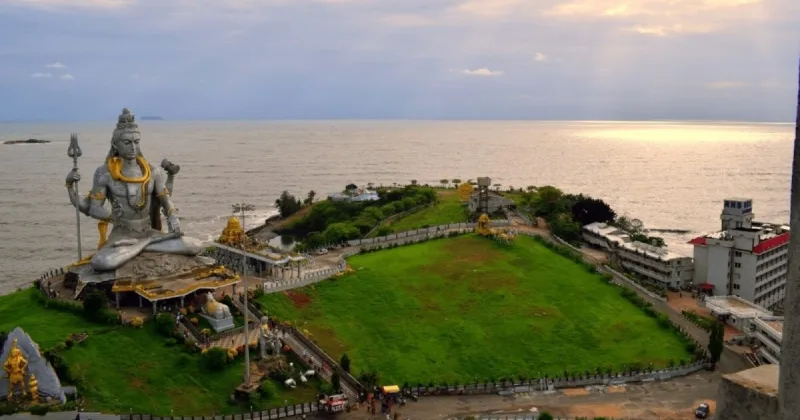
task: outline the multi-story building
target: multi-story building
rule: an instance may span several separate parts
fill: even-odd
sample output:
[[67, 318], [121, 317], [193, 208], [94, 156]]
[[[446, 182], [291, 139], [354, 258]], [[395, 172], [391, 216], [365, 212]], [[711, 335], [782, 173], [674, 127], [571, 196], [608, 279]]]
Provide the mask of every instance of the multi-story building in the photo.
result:
[[734, 295], [764, 307], [771, 308], [783, 301], [787, 274], [789, 227], [785, 225], [753, 222], [752, 200], [747, 198], [731, 198], [725, 200], [721, 216], [722, 226], [720, 231], [693, 239], [689, 243], [694, 244], [694, 284], [699, 286], [704, 292], [714, 295]]
[[613, 259], [628, 271], [649, 282], [673, 289], [687, 287], [692, 279], [693, 263], [691, 258], [669, 251], [665, 248], [656, 247], [642, 242], [633, 241], [629, 234], [613, 226], [603, 223], [593, 223], [583, 227], [582, 234], [584, 240], [591, 245], [606, 250], [611, 254]]
[[783, 317], [770, 316], [756, 318], [751, 324], [750, 336], [754, 339], [757, 347], [756, 354], [762, 363], [780, 364], [780, 351], [782, 339]]

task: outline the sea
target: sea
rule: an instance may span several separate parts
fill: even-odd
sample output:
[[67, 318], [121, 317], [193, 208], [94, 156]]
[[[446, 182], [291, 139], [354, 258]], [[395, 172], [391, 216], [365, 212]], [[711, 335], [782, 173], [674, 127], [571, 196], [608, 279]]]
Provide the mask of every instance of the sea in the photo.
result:
[[[692, 251], [686, 242], [694, 236], [719, 229], [723, 200], [727, 197], [752, 197], [757, 221], [788, 223], [794, 125], [715, 122], [645, 122], [425, 121], [140, 121], [142, 154], [155, 165], [166, 157], [182, 167], [174, 183], [173, 194], [186, 234], [209, 242], [222, 231], [234, 203], [250, 203], [257, 209], [245, 219], [246, 227], [254, 227], [275, 213], [274, 202], [284, 189], [301, 198], [313, 189], [319, 198], [343, 189], [347, 184], [439, 183], [440, 179], [489, 177], [504, 188], [553, 185], [571, 193], [583, 193], [605, 200], [620, 214], [641, 220], [648, 229], [678, 231], [658, 233], [666, 238], [670, 250], [690, 256]], [[85, 123], [0, 123], [0, 141], [33, 138], [51, 140], [49, 144], [0, 145], [0, 294], [28, 285], [47, 269], [63, 266], [77, 260], [77, 218], [63, 183], [74, 162], [67, 155], [70, 133], [77, 133], [83, 154], [77, 162], [83, 178], [78, 187], [82, 196], [89, 191], [92, 175], [108, 153], [115, 121]], [[96, 223], [81, 215], [81, 237], [84, 256], [97, 246]]]

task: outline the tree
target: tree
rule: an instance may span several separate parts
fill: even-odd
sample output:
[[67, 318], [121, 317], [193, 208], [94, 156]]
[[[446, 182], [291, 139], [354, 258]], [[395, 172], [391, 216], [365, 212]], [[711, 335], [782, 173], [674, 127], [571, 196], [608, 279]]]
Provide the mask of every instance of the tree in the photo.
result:
[[440, 182], [440, 184], [446, 187], [449, 182], [449, 180], [445, 179], [441, 179]]
[[345, 372], [350, 372], [350, 360], [347, 354], [345, 352], [341, 357], [340, 361], [340, 365]]
[[416, 179], [412, 179], [411, 181], [411, 185], [416, 186], [418, 182]]
[[316, 195], [316, 193], [314, 190], [310, 190], [308, 193], [307, 197], [304, 201], [303, 203], [305, 206], [309, 206], [313, 204], [314, 199]]
[[346, 184], [345, 191], [347, 192], [351, 192], [358, 189], [357, 185], [351, 183], [347, 185]]
[[351, 224], [344, 222], [338, 222], [330, 225], [323, 231], [322, 235], [326, 242], [326, 243], [333, 244], [352, 239], [360, 236], [360, 230]]
[[106, 295], [102, 290], [95, 289], [88, 293], [83, 302], [83, 308], [85, 313], [91, 318], [96, 318], [100, 314], [103, 309], [107, 308], [108, 304], [108, 299]]
[[708, 346], [709, 354], [713, 363], [717, 363], [719, 360], [722, 352], [724, 348], [724, 329], [723, 325], [719, 323], [715, 323], [713, 327], [709, 338], [709, 342]]
[[275, 201], [275, 205], [278, 209], [281, 216], [285, 218], [295, 213], [301, 209], [302, 205], [299, 200], [298, 200], [285, 189], [281, 194], [279, 198]]
[[378, 385], [380, 381], [380, 377], [379, 373], [375, 372], [363, 372], [359, 375], [358, 380], [365, 388], [370, 389]]
[[581, 226], [573, 220], [569, 213], [557, 213], [547, 220], [554, 235], [555, 235], [566, 241], [570, 242], [579, 239], [580, 236]]
[[526, 187], [526, 189], [528, 192], [532, 192], [537, 189], [536, 188], [536, 187], [532, 185], [530, 185]]
[[458, 178], [455, 178], [451, 180], [451, 181], [454, 186], [456, 186], [460, 185], [462, 181]]
[[173, 332], [176, 327], [176, 318], [170, 313], [166, 312], [162, 312], [157, 315], [155, 319], [156, 323], [156, 328], [159, 333], [167, 337], [171, 337]]
[[499, 191], [502, 184], [498, 183], [496, 183], [492, 185], [494, 186], [496, 191]]
[[341, 390], [341, 386], [340, 377], [338, 373], [339, 372], [334, 372], [331, 377], [331, 384], [335, 392], [340, 392]]
[[611, 222], [616, 218], [616, 214], [610, 206], [602, 200], [582, 195], [578, 195], [576, 200], [571, 209], [572, 218], [583, 226], [597, 222], [602, 222], [604, 223]]
[[540, 413], [537, 419], [540, 420], [554, 420], [554, 418], [549, 412], [545, 411], [544, 411]]
[[320, 247], [325, 244], [325, 239], [321, 233], [317, 232], [312, 232], [306, 237], [307, 238], [303, 241], [308, 250], [312, 250]]
[[217, 347], [212, 347], [203, 353], [201, 357], [202, 363], [207, 370], [214, 371], [219, 371], [224, 369], [228, 362], [228, 356], [227, 352], [223, 348]]
[[470, 198], [472, 194], [474, 188], [472, 184], [465, 182], [458, 187], [458, 191], [459, 197], [461, 201], [468, 201]]

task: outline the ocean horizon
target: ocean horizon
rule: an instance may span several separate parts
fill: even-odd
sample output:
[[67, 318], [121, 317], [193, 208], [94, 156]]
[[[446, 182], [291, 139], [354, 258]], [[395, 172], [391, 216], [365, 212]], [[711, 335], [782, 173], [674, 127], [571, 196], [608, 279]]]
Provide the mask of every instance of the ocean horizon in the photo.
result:
[[[619, 214], [642, 219], [646, 228], [686, 230], [686, 234], [664, 233], [670, 250], [690, 256], [692, 251], [686, 242], [693, 237], [719, 228], [719, 214], [725, 196], [752, 197], [757, 221], [788, 223], [791, 165], [794, 130], [793, 123], [769, 122], [669, 121], [391, 120], [252, 120], [184, 121], [139, 121], [144, 157], [155, 163], [166, 157], [183, 167], [175, 180], [174, 197], [186, 234], [210, 242], [222, 231], [234, 202], [251, 202], [258, 210], [245, 221], [250, 228], [275, 213], [273, 202], [284, 189], [301, 198], [312, 188], [321, 198], [350, 184], [426, 183], [437, 184], [440, 179], [489, 177], [503, 186], [554, 185], [570, 193], [583, 193], [607, 201]], [[0, 293], [29, 284], [47, 269], [65, 266], [77, 258], [75, 215], [64, 187], [64, 178], [73, 165], [66, 153], [70, 133], [78, 132], [83, 154], [79, 162], [83, 179], [78, 185], [83, 195], [89, 190], [91, 175], [108, 151], [116, 117], [111, 115], [107, 120], [91, 122], [20, 122], [0, 124], [0, 141], [36, 138], [54, 141], [48, 144], [0, 145], [0, 206], [3, 210], [0, 219]], [[90, 253], [97, 240], [96, 222], [81, 216], [83, 253]]]

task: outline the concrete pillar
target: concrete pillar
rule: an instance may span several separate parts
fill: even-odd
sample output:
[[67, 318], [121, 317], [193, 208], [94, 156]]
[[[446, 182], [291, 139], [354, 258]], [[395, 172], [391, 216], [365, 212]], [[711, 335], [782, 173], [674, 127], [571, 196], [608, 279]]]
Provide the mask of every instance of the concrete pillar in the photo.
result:
[[[790, 236], [788, 252], [788, 268], [784, 306], [784, 329], [781, 346], [781, 357], [779, 373], [779, 406], [782, 420], [793, 420], [800, 419], [800, 362], [800, 192], [800, 79], [798, 79], [798, 97], [792, 173], [790, 219], [790, 229], [795, 233]], [[798, 77], [800, 77], [800, 67], [798, 67]]]
[[236, 284], [232, 284], [232, 295], [235, 296], [236, 294]]
[[153, 315], [155, 316], [157, 313], [157, 301], [152, 301]]
[[119, 292], [115, 292], [115, 301], [116, 309], [120, 309], [120, 296]]
[[180, 299], [180, 307], [183, 308], [184, 308], [184, 300], [185, 296], [181, 296]]
[[143, 306], [143, 299], [140, 295], [139, 297], [139, 307], [142, 308]]

